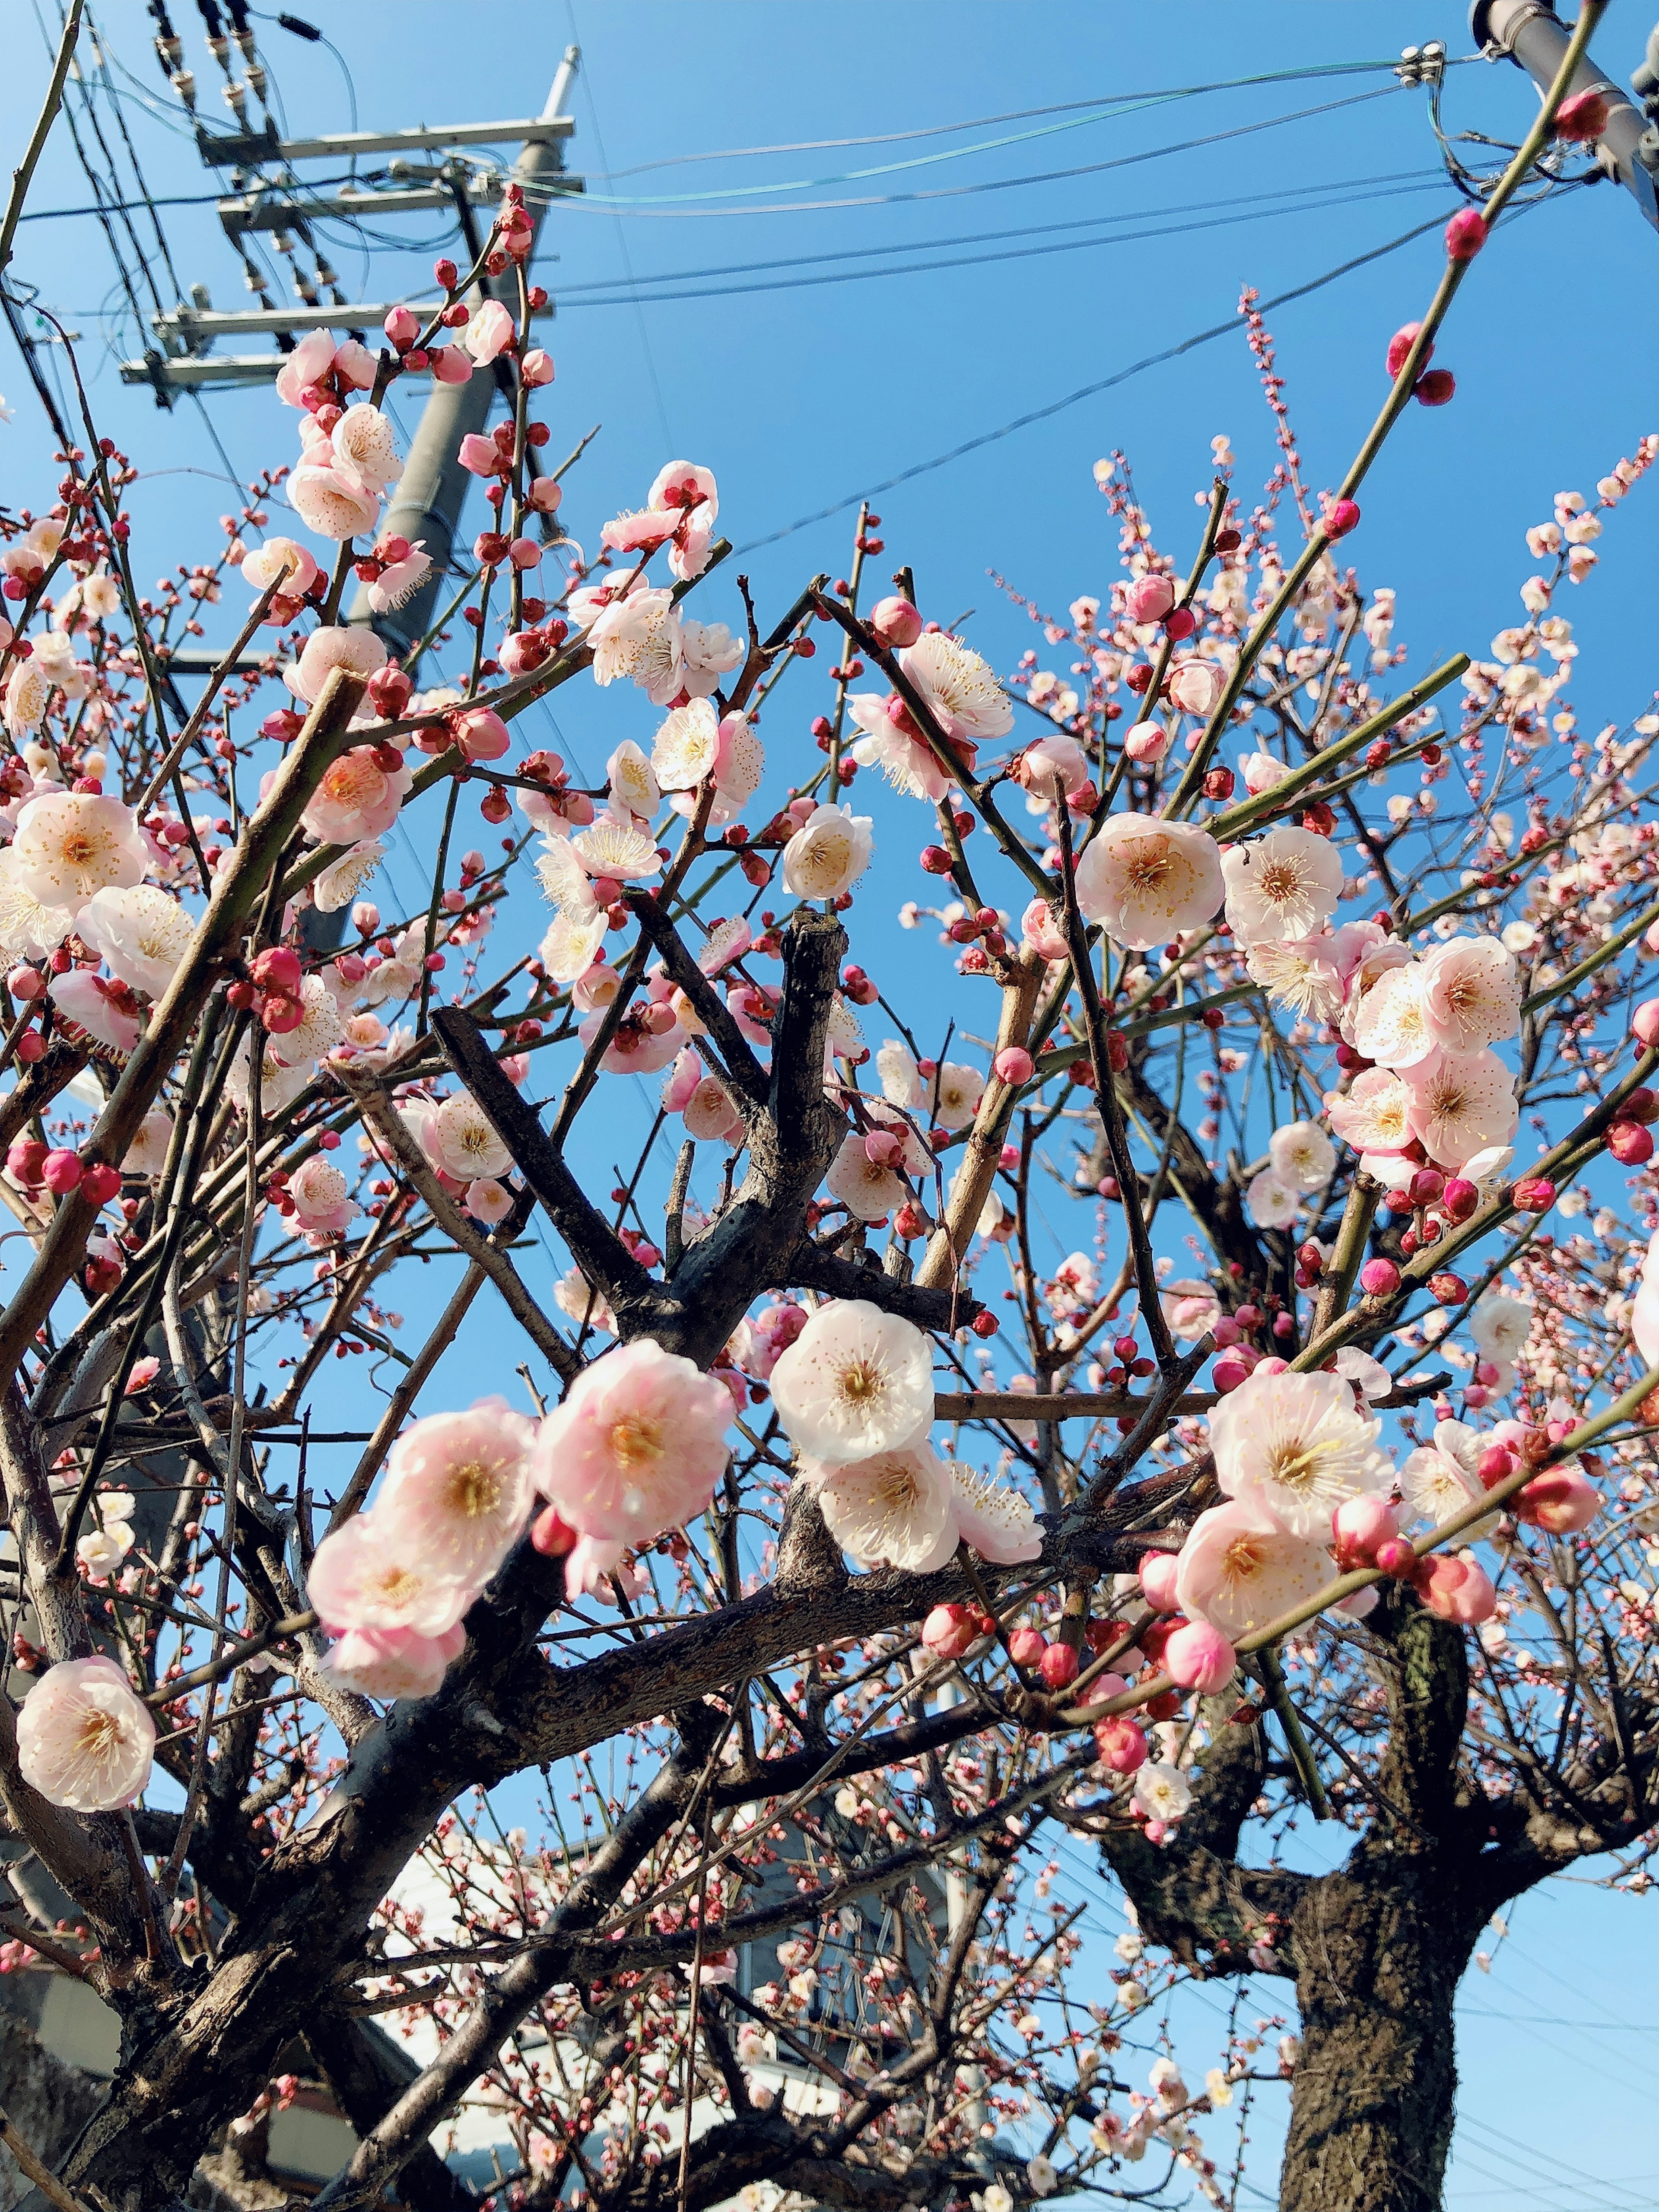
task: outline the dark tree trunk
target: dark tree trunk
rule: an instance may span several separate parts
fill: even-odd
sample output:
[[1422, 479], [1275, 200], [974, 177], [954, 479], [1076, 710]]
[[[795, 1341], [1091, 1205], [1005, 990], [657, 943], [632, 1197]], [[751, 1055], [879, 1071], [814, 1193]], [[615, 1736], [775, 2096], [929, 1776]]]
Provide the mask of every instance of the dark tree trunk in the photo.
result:
[[1292, 2084], [1291, 2122], [1281, 2176], [1280, 2212], [1438, 2212], [1455, 2117], [1454, 2000], [1479, 1929], [1455, 1905], [1457, 1868], [1432, 1854], [1395, 1857], [1385, 1869], [1337, 1873], [1310, 1881], [1297, 1903], [1292, 1925], [1303, 2051]]

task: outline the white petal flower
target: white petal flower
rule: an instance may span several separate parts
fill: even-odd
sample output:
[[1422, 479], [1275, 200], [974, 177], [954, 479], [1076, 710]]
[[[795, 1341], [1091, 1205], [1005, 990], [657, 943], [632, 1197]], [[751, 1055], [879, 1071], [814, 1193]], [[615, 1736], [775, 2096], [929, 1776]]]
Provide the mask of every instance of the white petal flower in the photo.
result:
[[623, 880], [643, 878], [658, 872], [663, 864], [649, 832], [603, 816], [568, 841], [580, 861], [593, 877]]
[[1484, 1358], [1498, 1362], [1513, 1362], [1525, 1348], [1530, 1334], [1534, 1309], [1531, 1302], [1494, 1292], [1483, 1297], [1474, 1308], [1469, 1317], [1470, 1333]]
[[864, 1136], [855, 1131], [844, 1139], [824, 1177], [825, 1186], [834, 1198], [846, 1206], [854, 1218], [869, 1223], [889, 1216], [905, 1202], [908, 1194], [904, 1183], [892, 1168], [872, 1162], [866, 1151]]
[[1301, 1201], [1296, 1185], [1281, 1178], [1275, 1169], [1270, 1166], [1253, 1178], [1245, 1192], [1246, 1205], [1254, 1224], [1262, 1229], [1285, 1229], [1294, 1221]]
[[774, 1401], [785, 1431], [801, 1451], [827, 1461], [847, 1463], [908, 1444], [932, 1424], [933, 1397], [931, 1347], [926, 1336], [913, 1325], [862, 1300], [838, 1301], [817, 1310], [795, 1341], [778, 1358], [771, 1379]]
[[45, 905], [64, 907], [76, 915], [97, 891], [108, 887], [126, 888], [142, 881], [149, 859], [131, 809], [118, 799], [97, 794], [64, 792], [32, 798], [20, 809], [11, 850], [13, 880]]
[[944, 1128], [954, 1130], [966, 1127], [975, 1118], [986, 1084], [979, 1070], [970, 1065], [944, 1062], [927, 1085], [927, 1103], [931, 1105], [933, 1119]]
[[155, 1738], [155, 1722], [118, 1664], [105, 1656], [55, 1664], [35, 1683], [15, 1718], [19, 1761], [23, 1778], [52, 1804], [81, 1813], [111, 1811], [132, 1804], [149, 1780]]
[[690, 790], [702, 781], [714, 766], [719, 746], [719, 719], [711, 701], [702, 697], [671, 711], [656, 733], [650, 762], [659, 785], [663, 791]]
[[801, 1474], [813, 1487], [828, 1529], [837, 1543], [863, 1568], [890, 1566], [906, 1571], [931, 1571], [945, 1564], [956, 1549], [958, 1536], [951, 1474], [923, 1437], [906, 1446], [893, 1449], [848, 1463], [803, 1458]]
[[194, 924], [176, 897], [152, 886], [139, 884], [125, 889], [109, 888], [98, 891], [82, 910], [76, 925], [77, 933], [122, 982], [159, 1000], [194, 937]]
[[1412, 1129], [1436, 1164], [1444, 1169], [1460, 1170], [1465, 1161], [1488, 1147], [1506, 1144], [1518, 1127], [1519, 1109], [1510, 1072], [1490, 1048], [1467, 1052], [1437, 1051], [1431, 1060], [1409, 1072], [1407, 1084], [1412, 1097], [1407, 1114]]
[[790, 839], [781, 857], [784, 887], [797, 898], [823, 900], [841, 896], [866, 871], [873, 848], [872, 818], [854, 817], [849, 805], [819, 805]]
[[582, 976], [598, 958], [609, 926], [606, 910], [595, 907], [584, 915], [561, 908], [538, 945], [538, 957], [550, 981], [560, 986], [570, 985]]
[[446, 1171], [461, 1181], [501, 1177], [511, 1169], [514, 1158], [471, 1094], [464, 1090], [441, 1103], [430, 1119], [430, 1150]]
[[351, 848], [313, 880], [313, 902], [319, 911], [331, 914], [349, 906], [378, 871], [387, 848], [378, 838], [362, 842]]
[[67, 906], [46, 905], [21, 879], [12, 848], [0, 848], [0, 951], [10, 958], [40, 958], [57, 949], [70, 933], [76, 918]]
[[1099, 922], [1114, 942], [1127, 949], [1146, 951], [1209, 922], [1223, 902], [1223, 859], [1212, 837], [1195, 826], [1122, 812], [1109, 817], [1078, 861], [1075, 881], [1079, 908], [1087, 919]]
[[924, 1106], [927, 1091], [915, 1059], [908, 1047], [897, 1040], [885, 1040], [875, 1055], [876, 1068], [885, 1097], [891, 1104], [907, 1111], [916, 1111]]
[[[1400, 1466], [1400, 1484], [1407, 1510], [1403, 1517], [1408, 1524], [1420, 1520], [1436, 1527], [1484, 1496], [1477, 1465], [1491, 1438], [1455, 1420], [1437, 1423], [1431, 1444], [1414, 1449]], [[1496, 1511], [1464, 1531], [1465, 1540], [1474, 1543], [1490, 1534], [1501, 1516]]]
[[635, 816], [649, 817], [661, 800], [661, 791], [652, 767], [639, 746], [628, 739], [613, 752], [607, 763], [607, 776], [611, 806], [626, 809]]
[[1221, 858], [1225, 884], [1226, 917], [1241, 944], [1247, 945], [1264, 939], [1304, 939], [1316, 933], [1332, 915], [1341, 890], [1343, 870], [1340, 854], [1332, 841], [1299, 827], [1286, 825], [1271, 830], [1261, 839], [1233, 847]]
[[300, 996], [302, 1018], [297, 1028], [271, 1036], [268, 1049], [281, 1064], [306, 1069], [339, 1044], [343, 1033], [343, 1020], [336, 998], [321, 975], [313, 974], [302, 978]]
[[1401, 1072], [1421, 1065], [1437, 1049], [1437, 1042], [1430, 1024], [1426, 993], [1427, 974], [1423, 963], [1414, 962], [1389, 969], [1366, 992], [1352, 1020], [1353, 1042], [1358, 1051], [1381, 1066]]
[[1496, 937], [1454, 937], [1433, 947], [1424, 957], [1427, 1019], [1435, 1041], [1454, 1052], [1469, 1052], [1518, 1035], [1522, 998], [1521, 975], [1512, 953]]
[[960, 1534], [980, 1556], [998, 1564], [1012, 1565], [1037, 1559], [1042, 1548], [1042, 1534], [1030, 1502], [1011, 1486], [998, 1483], [993, 1477], [958, 1462], [949, 1467], [953, 1485], [956, 1515]]
[[1137, 1771], [1133, 1798], [1148, 1818], [1168, 1823], [1180, 1820], [1189, 1808], [1193, 1798], [1190, 1786], [1177, 1767], [1163, 1762], [1148, 1761]]
[[1334, 1574], [1330, 1554], [1323, 1544], [1287, 1532], [1256, 1496], [1233, 1498], [1199, 1516], [1180, 1553], [1176, 1591], [1182, 1610], [1191, 1617], [1204, 1617], [1234, 1642], [1316, 1595]]
[[1328, 1540], [1333, 1510], [1356, 1494], [1386, 1495], [1393, 1481], [1393, 1466], [1376, 1446], [1381, 1421], [1357, 1411], [1352, 1385], [1336, 1374], [1287, 1372], [1252, 1376], [1206, 1417], [1218, 1483], [1224, 1494], [1252, 1501], [1267, 1509], [1288, 1532], [1306, 1539]]
[[945, 632], [927, 632], [898, 654], [897, 659], [951, 737], [978, 742], [1002, 738], [1012, 731], [1014, 717], [1012, 704], [981, 656]]
[[1277, 1128], [1269, 1140], [1269, 1153], [1275, 1176], [1301, 1190], [1311, 1192], [1324, 1188], [1330, 1180], [1336, 1164], [1335, 1150], [1328, 1136], [1316, 1122], [1304, 1120]]

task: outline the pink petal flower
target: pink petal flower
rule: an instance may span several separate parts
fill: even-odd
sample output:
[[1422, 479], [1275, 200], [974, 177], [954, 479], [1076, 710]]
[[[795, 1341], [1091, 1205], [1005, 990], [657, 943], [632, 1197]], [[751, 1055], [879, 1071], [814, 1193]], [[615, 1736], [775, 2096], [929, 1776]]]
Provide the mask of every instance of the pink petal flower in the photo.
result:
[[15, 1719], [19, 1762], [24, 1780], [53, 1804], [80, 1813], [109, 1811], [131, 1805], [143, 1790], [150, 1772], [156, 1731], [151, 1716], [115, 1662], [102, 1655], [52, 1666], [30, 1692]]
[[536, 1486], [583, 1534], [639, 1545], [704, 1510], [730, 1455], [725, 1437], [732, 1410], [729, 1394], [685, 1358], [666, 1352], [651, 1339], [642, 1338], [604, 1355], [580, 1376], [562, 1405], [544, 1420], [533, 1456]]

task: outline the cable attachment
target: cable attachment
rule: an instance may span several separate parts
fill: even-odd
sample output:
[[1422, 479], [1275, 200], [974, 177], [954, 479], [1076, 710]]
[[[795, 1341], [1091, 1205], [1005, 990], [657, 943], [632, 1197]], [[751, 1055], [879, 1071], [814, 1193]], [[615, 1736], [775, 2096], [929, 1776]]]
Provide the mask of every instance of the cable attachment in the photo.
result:
[[1426, 86], [1432, 88], [1438, 88], [1443, 82], [1447, 51], [1443, 41], [1432, 40], [1421, 46], [1409, 46], [1402, 49], [1401, 60], [1394, 70], [1399, 83], [1408, 88]]

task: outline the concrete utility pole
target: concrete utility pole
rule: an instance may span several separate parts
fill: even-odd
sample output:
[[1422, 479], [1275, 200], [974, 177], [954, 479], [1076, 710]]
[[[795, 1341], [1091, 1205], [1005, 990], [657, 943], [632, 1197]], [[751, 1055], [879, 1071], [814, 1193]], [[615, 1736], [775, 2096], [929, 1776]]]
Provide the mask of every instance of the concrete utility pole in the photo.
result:
[[[353, 623], [374, 627], [394, 654], [402, 655], [429, 627], [440, 592], [447, 586], [450, 555], [471, 478], [457, 458], [463, 436], [484, 430], [495, 386], [495, 377], [477, 372], [465, 384], [450, 386], [434, 380], [414, 436], [395, 500], [380, 526], [379, 534], [423, 542], [433, 565], [425, 585], [402, 608], [377, 617], [369, 606], [366, 587], [360, 588], [348, 619]], [[526, 144], [514, 167], [514, 178], [526, 187], [526, 204], [538, 235], [545, 210], [532, 187], [547, 188], [563, 171], [561, 138]], [[562, 116], [580, 64], [579, 48], [568, 46], [550, 88], [542, 120]], [[509, 273], [498, 279], [486, 278], [477, 297], [491, 295], [516, 310], [517, 289]]]
[[[1659, 161], [1659, 146], [1646, 130], [1644, 115], [1626, 94], [1587, 57], [1580, 62], [1569, 89], [1571, 95], [1598, 90], [1607, 100], [1609, 118], [1596, 143], [1596, 159], [1607, 174], [1620, 182], [1632, 195], [1650, 226], [1659, 231], [1659, 200], [1652, 161]], [[1542, 94], [1552, 85], [1567, 49], [1570, 34], [1547, 0], [1475, 0], [1469, 16], [1472, 38], [1488, 58], [1507, 58], [1526, 70]]]

